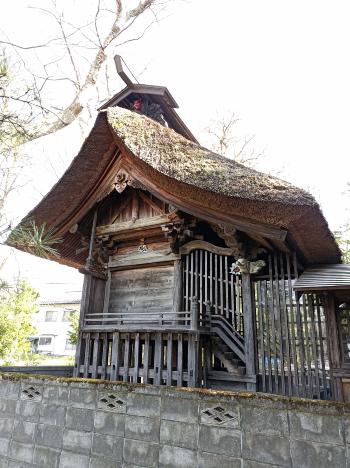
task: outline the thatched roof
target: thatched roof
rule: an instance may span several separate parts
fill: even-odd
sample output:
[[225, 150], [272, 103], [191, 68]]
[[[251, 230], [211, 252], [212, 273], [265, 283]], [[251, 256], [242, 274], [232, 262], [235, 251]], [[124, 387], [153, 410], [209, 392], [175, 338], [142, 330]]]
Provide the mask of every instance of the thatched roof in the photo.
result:
[[230, 197], [254, 200], [279, 202], [286, 204], [309, 206], [316, 205], [316, 201], [309, 193], [275, 177], [259, 172], [213, 152], [184, 138], [171, 129], [163, 127], [153, 120], [118, 107], [108, 109], [108, 121], [115, 133], [132, 153], [154, 169], [167, 176], [182, 182], [207, 190]]
[[69, 234], [69, 228], [83, 217], [101, 197], [122, 164], [126, 164], [135, 177], [155, 195], [159, 194], [170, 202], [193, 214], [210, 216], [219, 222], [250, 223], [263, 229], [287, 230], [291, 241], [309, 263], [335, 263], [341, 260], [339, 250], [317, 203], [310, 194], [280, 179], [258, 172], [212, 152], [186, 139], [171, 129], [162, 126], [149, 118], [121, 108], [115, 107], [99, 113], [94, 126], [75, 159], [60, 180], [39, 204], [25, 219], [34, 218], [38, 225], [44, 222], [64, 237], [64, 242], [58, 246], [61, 257], [57, 261], [76, 267], [84, 265], [86, 253], [78, 253], [80, 242], [78, 234]]

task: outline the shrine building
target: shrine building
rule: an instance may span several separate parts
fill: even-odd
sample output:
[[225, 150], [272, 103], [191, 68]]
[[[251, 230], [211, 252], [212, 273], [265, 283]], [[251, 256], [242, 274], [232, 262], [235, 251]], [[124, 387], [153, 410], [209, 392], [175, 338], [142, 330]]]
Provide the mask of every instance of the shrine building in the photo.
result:
[[[63, 240], [55, 246], [59, 255], [50, 255], [52, 260], [79, 270], [84, 276], [79, 333], [74, 375], [78, 377], [159, 385], [253, 391], [318, 399], [348, 400], [350, 395], [350, 266], [341, 264], [340, 251], [317, 202], [309, 193], [275, 177], [254, 170], [202, 147], [176, 112], [177, 104], [167, 88], [133, 83], [126, 78], [127, 86], [100, 109], [92, 130], [66, 172], [46, 196], [21, 222], [22, 226], [32, 219], [38, 227], [43, 224]], [[28, 252], [31, 248], [13, 243], [10, 236], [8, 243]]]

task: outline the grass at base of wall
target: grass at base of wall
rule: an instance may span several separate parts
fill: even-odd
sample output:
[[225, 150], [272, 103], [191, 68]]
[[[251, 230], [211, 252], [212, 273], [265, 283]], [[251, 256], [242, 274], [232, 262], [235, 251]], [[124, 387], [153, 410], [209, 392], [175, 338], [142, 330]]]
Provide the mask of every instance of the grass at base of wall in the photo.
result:
[[29, 359], [24, 360], [20, 360], [12, 364], [6, 363], [6, 361], [0, 361], [0, 366], [9, 366], [7, 365], [16, 366], [70, 366], [74, 365], [74, 356], [54, 356], [42, 354], [32, 354]]

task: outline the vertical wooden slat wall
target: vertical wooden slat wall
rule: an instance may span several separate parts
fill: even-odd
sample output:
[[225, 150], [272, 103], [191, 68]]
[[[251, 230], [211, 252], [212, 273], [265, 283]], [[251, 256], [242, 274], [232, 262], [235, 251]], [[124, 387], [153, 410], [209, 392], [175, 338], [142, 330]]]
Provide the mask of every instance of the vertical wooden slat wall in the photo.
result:
[[323, 296], [312, 294], [304, 295], [297, 299], [293, 289], [293, 280], [298, 276], [296, 261], [287, 254], [277, 252], [269, 255], [267, 268], [269, 273], [265, 276], [253, 278], [253, 294], [255, 305], [257, 334], [256, 332], [258, 359], [258, 387], [259, 391], [283, 395], [322, 399], [332, 399], [329, 367]]

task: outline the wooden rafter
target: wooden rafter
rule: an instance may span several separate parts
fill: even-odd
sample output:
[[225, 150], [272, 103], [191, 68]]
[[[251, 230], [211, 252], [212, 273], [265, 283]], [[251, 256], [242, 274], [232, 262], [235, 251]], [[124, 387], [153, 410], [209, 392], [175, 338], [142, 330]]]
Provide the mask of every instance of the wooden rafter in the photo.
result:
[[148, 205], [155, 211], [159, 214], [161, 215], [165, 214], [165, 211], [160, 208], [150, 197], [143, 192], [139, 190], [138, 194], [143, 201]]
[[123, 211], [129, 203], [131, 198], [129, 194], [121, 204], [116, 214], [114, 214], [114, 217], [111, 223], [112, 224], [114, 224]]

